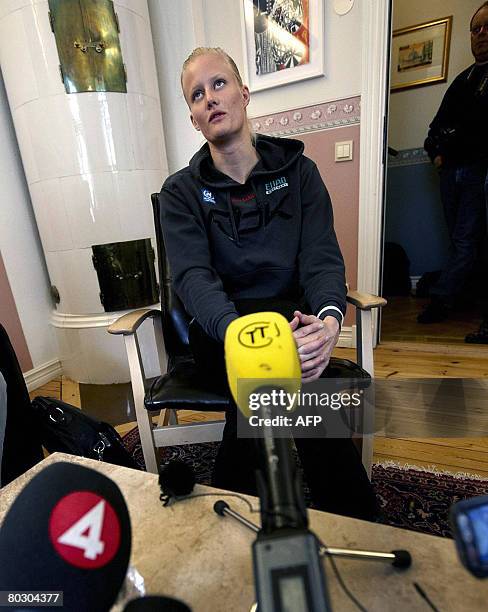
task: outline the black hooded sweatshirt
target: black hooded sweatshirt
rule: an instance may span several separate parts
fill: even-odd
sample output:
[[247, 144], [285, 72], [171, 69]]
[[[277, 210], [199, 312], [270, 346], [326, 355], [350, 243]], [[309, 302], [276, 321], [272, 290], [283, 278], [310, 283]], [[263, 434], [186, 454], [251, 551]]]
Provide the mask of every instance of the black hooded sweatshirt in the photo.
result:
[[301, 141], [257, 135], [256, 149], [260, 159], [243, 185], [217, 170], [213, 164], [207, 143], [191, 158], [190, 165], [167, 178], [160, 193], [161, 223], [175, 290], [188, 311], [212, 338], [223, 341], [228, 324], [239, 316], [233, 301], [248, 298], [285, 298], [297, 301], [304, 300], [321, 319], [332, 314], [341, 324], [346, 306], [344, 264], [333, 227], [333, 213], [329, 195], [315, 164], [303, 154], [304, 145]]
[[424, 147], [432, 161], [439, 155], [443, 156], [445, 165], [467, 164], [488, 161], [488, 65], [480, 65], [474, 64], [457, 76], [446, 92], [436, 116], [430, 125], [428, 136], [425, 142]]

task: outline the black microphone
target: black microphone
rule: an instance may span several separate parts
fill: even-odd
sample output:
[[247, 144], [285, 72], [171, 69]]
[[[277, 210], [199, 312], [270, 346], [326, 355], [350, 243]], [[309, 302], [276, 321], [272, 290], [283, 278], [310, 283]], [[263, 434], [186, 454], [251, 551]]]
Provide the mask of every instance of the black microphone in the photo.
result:
[[193, 491], [195, 484], [195, 475], [191, 467], [182, 461], [178, 460], [172, 460], [163, 467], [159, 476], [159, 483], [161, 490], [160, 500], [163, 501], [163, 505], [167, 506], [173, 498], [178, 498], [188, 495]]
[[[296, 345], [289, 324], [283, 316], [274, 312], [260, 312], [235, 319], [227, 328], [225, 338], [225, 355], [227, 375], [230, 389], [237, 406], [245, 419], [251, 415], [252, 405], [250, 400], [263, 394], [279, 396], [282, 391], [296, 397], [301, 385], [301, 370]], [[301, 478], [292, 454], [292, 437], [275, 437], [272, 427], [263, 427], [257, 430], [256, 447], [259, 468], [256, 472], [257, 486], [261, 504], [261, 521], [263, 532], [270, 533], [283, 528], [306, 529], [308, 525], [307, 513], [302, 491]], [[272, 422], [272, 417], [280, 414], [268, 407], [266, 415]]]
[[153, 595], [154, 596], [146, 596], [132, 600], [124, 607], [124, 612], [191, 612], [191, 609], [187, 605], [180, 601], [169, 597]]
[[[114, 482], [97, 471], [73, 464], [61, 462], [49, 466], [36, 475], [18, 495], [6, 516], [0, 531], [0, 590], [17, 591], [63, 591], [63, 608], [80, 612], [107, 612], [115, 601], [126, 576], [131, 550], [131, 528], [128, 510], [121, 492]], [[18, 602], [22, 609], [33, 609], [26, 605]]]

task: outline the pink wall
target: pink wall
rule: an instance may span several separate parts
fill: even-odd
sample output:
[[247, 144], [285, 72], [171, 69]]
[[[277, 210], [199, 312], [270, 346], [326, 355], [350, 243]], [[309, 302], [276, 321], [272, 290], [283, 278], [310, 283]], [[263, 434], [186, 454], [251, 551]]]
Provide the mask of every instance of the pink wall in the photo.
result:
[[[331, 196], [334, 212], [335, 228], [345, 261], [347, 282], [354, 290], [357, 285], [359, 195], [359, 157], [360, 119], [360, 97], [352, 97], [287, 110], [250, 119], [254, 131], [270, 135], [301, 139], [305, 145], [305, 154], [315, 161]], [[335, 142], [353, 140], [353, 161], [335, 163]], [[350, 326], [355, 323], [354, 309], [348, 308], [345, 325]]]
[[[359, 138], [360, 130], [359, 125], [305, 134], [297, 137], [305, 143], [305, 154], [314, 160], [328, 189], [333, 204], [335, 229], [345, 262], [347, 282], [351, 288], [356, 288], [357, 284], [358, 234], [359, 184]], [[335, 142], [353, 139], [353, 161], [335, 163]], [[355, 323], [354, 310], [349, 307], [344, 325], [350, 326]]]
[[13, 346], [20, 364], [22, 372], [27, 372], [33, 368], [32, 360], [29, 352], [16, 307], [2, 257], [0, 252], [0, 321], [7, 331], [8, 335]]

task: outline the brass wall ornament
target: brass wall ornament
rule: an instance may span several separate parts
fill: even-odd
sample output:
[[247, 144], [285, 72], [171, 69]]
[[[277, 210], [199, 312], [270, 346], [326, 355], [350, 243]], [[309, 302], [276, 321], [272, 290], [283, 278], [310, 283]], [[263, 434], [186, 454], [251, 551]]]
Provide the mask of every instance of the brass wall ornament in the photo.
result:
[[67, 93], [94, 92], [117, 92], [126, 93], [126, 73], [122, 58], [119, 37], [119, 24], [112, 0], [49, 0], [49, 17], [52, 30], [55, 36], [59, 59], [61, 76]]

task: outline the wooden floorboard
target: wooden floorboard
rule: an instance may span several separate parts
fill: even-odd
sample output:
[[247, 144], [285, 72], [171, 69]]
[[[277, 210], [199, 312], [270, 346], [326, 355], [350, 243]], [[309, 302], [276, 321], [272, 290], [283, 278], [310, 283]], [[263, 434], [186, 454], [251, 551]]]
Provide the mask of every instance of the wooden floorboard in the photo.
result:
[[80, 390], [78, 382], [73, 381], [64, 375], [62, 378], [61, 394], [61, 398], [63, 401], [79, 408], [81, 408]]
[[374, 448], [374, 462], [393, 461], [401, 465], [418, 465], [426, 468], [431, 467], [441, 470], [452, 472], [464, 472], [488, 478], [488, 451], [481, 452], [469, 450], [463, 447], [453, 447], [436, 444], [428, 440], [393, 439], [376, 437]]
[[[394, 437], [388, 438], [376, 436], [374, 448], [374, 461], [381, 462], [388, 461], [454, 472], [464, 472], [488, 478], [488, 436], [479, 435], [467, 437], [463, 435], [463, 422], [456, 426], [455, 418], [462, 407], [467, 408], [471, 420], [464, 422], [476, 426], [478, 420], [488, 423], [488, 394], [485, 389], [488, 382], [488, 347], [453, 344], [438, 341], [434, 343], [409, 343], [385, 342], [375, 349], [375, 375], [378, 380], [392, 379], [398, 404], [397, 411], [409, 424], [416, 423], [420, 430], [406, 436], [396, 432]], [[415, 390], [409, 396], [408, 383], [402, 379], [459, 378], [468, 379], [460, 386], [455, 380], [440, 386], [439, 381], [425, 381], [423, 388], [423, 398], [429, 397], [429, 385], [445, 387], [450, 395], [447, 399], [443, 414], [429, 411], [419, 404]], [[59, 377], [30, 394], [56, 397], [80, 407], [79, 385], [65, 377]], [[222, 413], [208, 413], [188, 411], [179, 411], [179, 423], [224, 418]], [[434, 417], [446, 426], [452, 425], [449, 436], [426, 436]], [[334, 356], [356, 360], [354, 349], [335, 349]], [[122, 436], [132, 429], [137, 423], [131, 422], [115, 427]], [[401, 420], [398, 416], [395, 424], [401, 429]]]
[[[445, 377], [462, 378], [488, 378], [488, 346], [478, 346], [462, 345], [456, 346], [441, 344], [432, 344], [428, 345], [411, 343], [407, 345], [396, 342], [385, 342], [378, 346], [374, 352], [375, 376], [379, 378], [441, 378]], [[333, 354], [338, 357], [356, 360], [355, 349], [336, 348]]]
[[476, 304], [451, 312], [448, 318], [441, 322], [433, 324], [417, 324], [417, 316], [429, 301], [428, 299], [411, 296], [394, 296], [388, 298], [388, 306], [382, 311], [381, 338], [382, 342], [388, 341], [426, 343], [448, 343], [452, 345], [463, 344], [465, 335], [477, 329], [481, 321], [481, 309]]
[[61, 399], [61, 389], [62, 383], [61, 376], [59, 376], [37, 389], [30, 392], [29, 394], [31, 401], [35, 396], [40, 395], [49, 397], [53, 397], [57, 399]]

